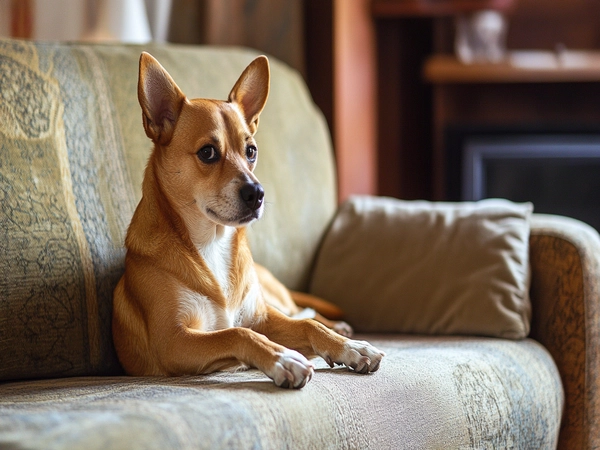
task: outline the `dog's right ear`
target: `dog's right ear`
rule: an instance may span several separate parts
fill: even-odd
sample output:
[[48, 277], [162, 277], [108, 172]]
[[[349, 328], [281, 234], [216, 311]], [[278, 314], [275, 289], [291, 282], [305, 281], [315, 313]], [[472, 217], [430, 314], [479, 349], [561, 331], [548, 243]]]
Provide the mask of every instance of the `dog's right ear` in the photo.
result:
[[170, 142], [180, 111], [185, 100], [185, 96], [168, 73], [154, 57], [144, 51], [139, 60], [138, 98], [143, 114], [143, 123], [146, 135], [157, 144], [166, 145]]

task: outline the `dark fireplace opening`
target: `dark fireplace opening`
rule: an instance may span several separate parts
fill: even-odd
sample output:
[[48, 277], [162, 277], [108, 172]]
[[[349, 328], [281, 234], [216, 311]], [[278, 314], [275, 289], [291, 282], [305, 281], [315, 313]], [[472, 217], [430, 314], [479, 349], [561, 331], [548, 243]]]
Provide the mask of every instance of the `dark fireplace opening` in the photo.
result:
[[493, 128], [449, 127], [446, 133], [447, 165], [446, 179], [447, 199], [451, 201], [465, 200], [470, 201], [485, 198], [505, 198], [517, 202], [530, 201], [534, 204], [535, 212], [565, 215], [584, 221], [600, 231], [600, 128], [575, 126], [565, 127], [540, 127]]

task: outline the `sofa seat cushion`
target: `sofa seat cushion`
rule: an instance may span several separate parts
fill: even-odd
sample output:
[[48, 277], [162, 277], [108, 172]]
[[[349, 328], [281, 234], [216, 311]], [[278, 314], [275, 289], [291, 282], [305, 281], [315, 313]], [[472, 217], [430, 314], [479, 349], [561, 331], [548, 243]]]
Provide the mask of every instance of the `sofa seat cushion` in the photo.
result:
[[558, 372], [548, 352], [534, 340], [511, 341], [489, 338], [443, 337], [423, 337], [392, 335], [362, 336], [388, 353], [379, 371], [370, 375], [358, 375], [340, 367], [331, 370], [320, 358], [316, 360], [317, 370], [311, 382], [300, 391], [278, 389], [261, 373], [255, 370], [235, 373], [218, 373], [208, 376], [173, 378], [86, 377], [0, 384], [0, 447], [37, 449], [170, 448], [186, 449], [251, 448], [275, 449], [288, 448], [387, 448], [404, 449], [457, 448], [554, 448], [557, 442], [563, 404], [563, 393]]

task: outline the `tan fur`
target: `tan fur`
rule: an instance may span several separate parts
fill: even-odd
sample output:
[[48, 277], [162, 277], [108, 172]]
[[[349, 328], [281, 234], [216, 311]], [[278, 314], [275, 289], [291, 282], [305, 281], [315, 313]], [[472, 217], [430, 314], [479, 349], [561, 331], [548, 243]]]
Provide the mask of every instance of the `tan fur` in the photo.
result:
[[353, 333], [352, 327], [344, 321], [334, 320], [339, 319], [344, 315], [340, 308], [333, 304], [317, 297], [305, 293], [294, 291], [290, 291], [274, 277], [269, 270], [255, 263], [255, 268], [263, 293], [263, 297], [266, 303], [274, 307], [285, 314], [292, 317], [301, 314], [304, 308], [309, 308], [315, 311], [312, 318], [320, 323], [344, 336], [351, 337]]
[[[314, 365], [305, 358], [319, 355], [331, 363], [344, 364], [362, 373], [376, 371], [384, 354], [366, 342], [349, 340], [312, 319], [295, 320], [280, 312], [264, 299], [269, 296], [275, 304], [293, 304], [289, 292], [272, 277], [261, 287], [243, 227], [260, 217], [263, 211], [262, 188], [254, 175], [254, 136], [269, 90], [269, 67], [266, 57], [258, 57], [243, 72], [226, 101], [186, 98], [169, 75], [155, 59], [145, 53], [141, 55], [138, 91], [145, 132], [155, 144], [144, 175], [141, 200], [134, 214], [126, 238], [125, 272], [114, 292], [113, 319], [113, 337], [118, 356], [125, 370], [132, 375], [171, 375], [198, 374], [244, 366], [256, 367], [272, 379], [278, 386], [300, 388], [312, 377]], [[257, 271], [265, 279], [264, 268]]]

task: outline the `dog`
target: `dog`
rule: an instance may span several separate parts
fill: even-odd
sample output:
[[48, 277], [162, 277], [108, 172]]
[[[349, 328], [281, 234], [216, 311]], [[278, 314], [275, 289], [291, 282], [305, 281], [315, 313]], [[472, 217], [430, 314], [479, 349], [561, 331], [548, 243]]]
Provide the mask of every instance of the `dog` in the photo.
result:
[[352, 327], [344, 321], [334, 319], [341, 319], [344, 313], [340, 308], [333, 304], [324, 300], [308, 294], [289, 290], [274, 277], [270, 271], [259, 264], [255, 263], [255, 268], [262, 291], [263, 297], [266, 303], [274, 307], [288, 316], [296, 318], [311, 318], [332, 329], [343, 336], [351, 337], [353, 333]]
[[253, 172], [258, 159], [258, 148], [254, 136], [269, 93], [270, 72], [268, 59], [261, 55], [249, 64], [231, 90], [227, 101], [187, 98], [159, 62], [147, 53], [142, 53], [139, 64], [138, 94], [145, 134], [155, 143], [144, 173], [141, 199], [135, 211], [126, 235], [125, 271], [114, 291], [112, 331], [117, 355], [126, 373], [136, 376], [173, 376], [205, 374], [217, 371], [257, 368], [282, 388], [302, 388], [314, 375], [314, 364], [308, 359], [319, 355], [331, 366], [344, 365], [359, 373], [376, 372], [385, 353], [364, 341], [350, 340], [314, 319], [291, 319], [272, 305], [282, 287], [265, 281], [271, 288], [261, 287], [258, 272], [263, 280], [272, 277], [267, 270], [254, 265], [246, 235], [246, 226], [260, 218], [264, 209], [264, 190]]

